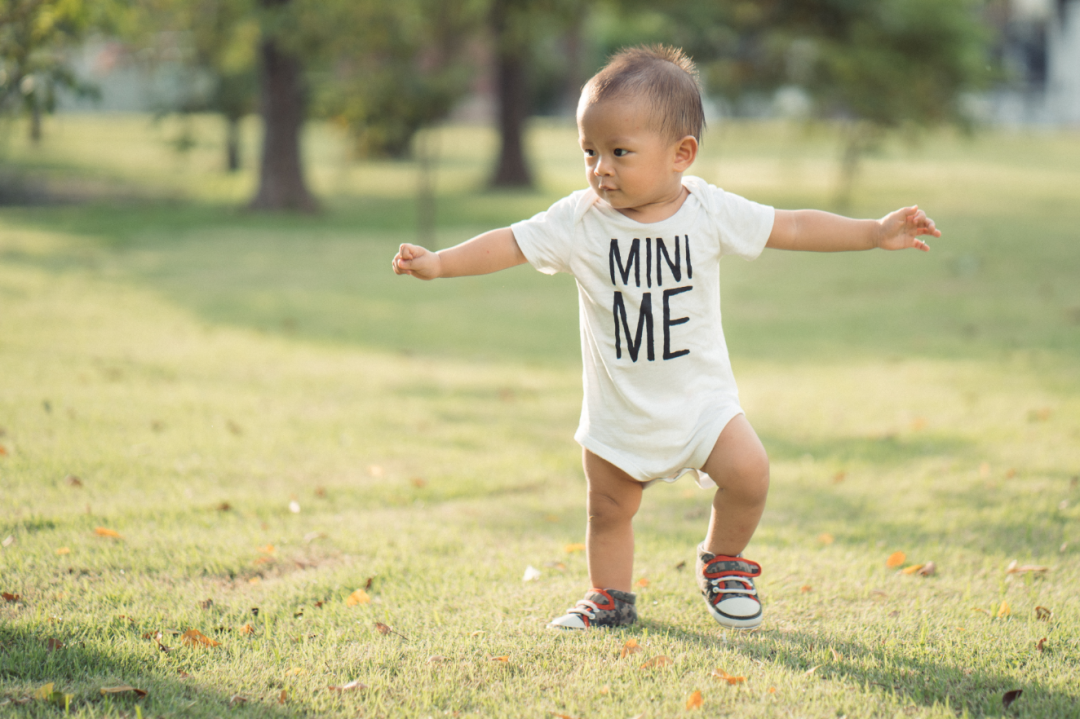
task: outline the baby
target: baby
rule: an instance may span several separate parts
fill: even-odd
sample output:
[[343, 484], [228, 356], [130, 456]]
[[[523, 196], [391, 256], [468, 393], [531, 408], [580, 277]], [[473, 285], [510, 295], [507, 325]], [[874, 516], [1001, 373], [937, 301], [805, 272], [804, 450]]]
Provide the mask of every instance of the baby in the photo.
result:
[[582, 445], [587, 491], [586, 553], [591, 591], [549, 627], [571, 629], [628, 625], [638, 618], [631, 586], [634, 545], [632, 520], [641, 503], [643, 489], [656, 480], [672, 481], [689, 472], [701, 487], [716, 487], [707, 534], [697, 549], [696, 577], [711, 616], [724, 627], [753, 628], [762, 622], [762, 607], [754, 582], [762, 567], [742, 556], [762, 516], [769, 484], [769, 461], [762, 444], [741, 409], [721, 326], [719, 260], [727, 254], [753, 260], [764, 248], [816, 251], [930, 249], [919, 235], [940, 236], [932, 220], [916, 207], [901, 208], [879, 220], [855, 220], [816, 210], [781, 211], [747, 200], [684, 174], [696, 159], [704, 118], [695, 66], [679, 49], [656, 46], [623, 50], [584, 86], [576, 112], [589, 189], [577, 191], [528, 220], [484, 233], [455, 247], [435, 252], [404, 243], [393, 260], [394, 272], [424, 279], [486, 274], [528, 262], [543, 273], [569, 272], [577, 279], [585, 398], [575, 439]]

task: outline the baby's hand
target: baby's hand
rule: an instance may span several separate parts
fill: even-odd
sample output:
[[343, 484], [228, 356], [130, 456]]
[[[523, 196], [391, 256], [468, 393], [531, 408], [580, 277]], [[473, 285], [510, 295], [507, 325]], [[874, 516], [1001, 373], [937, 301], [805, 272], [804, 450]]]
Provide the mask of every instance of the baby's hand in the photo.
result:
[[921, 235], [940, 237], [941, 233], [936, 227], [932, 219], [928, 218], [916, 205], [894, 211], [879, 221], [881, 227], [877, 247], [888, 250], [897, 250], [911, 248], [916, 248], [923, 251], [929, 251], [929, 246], [923, 241], [917, 238]]
[[397, 274], [407, 274], [426, 281], [440, 277], [441, 262], [438, 254], [419, 246], [405, 243], [400, 245], [399, 251], [392, 261], [393, 270]]

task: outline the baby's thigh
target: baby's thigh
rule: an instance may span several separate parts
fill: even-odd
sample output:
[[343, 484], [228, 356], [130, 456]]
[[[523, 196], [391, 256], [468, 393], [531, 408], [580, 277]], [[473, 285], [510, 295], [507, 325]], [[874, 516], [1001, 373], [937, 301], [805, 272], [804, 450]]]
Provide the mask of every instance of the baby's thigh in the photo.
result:
[[718, 438], [708, 459], [701, 469], [722, 489], [731, 489], [741, 486], [767, 486], [769, 473], [769, 460], [763, 445], [745, 415], [738, 414], [725, 427]]

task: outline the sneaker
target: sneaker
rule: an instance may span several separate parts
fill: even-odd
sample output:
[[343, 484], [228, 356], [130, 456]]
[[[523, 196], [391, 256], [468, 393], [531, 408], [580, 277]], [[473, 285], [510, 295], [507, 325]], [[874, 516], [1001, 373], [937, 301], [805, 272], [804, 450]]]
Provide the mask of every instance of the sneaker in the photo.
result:
[[592, 627], [613, 627], [633, 624], [638, 619], [635, 606], [636, 594], [610, 589], [591, 588], [589, 592], [562, 616], [553, 620], [548, 624], [548, 628], [575, 630], [582, 630]]
[[705, 550], [703, 544], [698, 546], [697, 573], [698, 583], [711, 614], [718, 623], [729, 628], [747, 629], [759, 626], [762, 620], [762, 608], [753, 579], [761, 575], [761, 567], [758, 563], [737, 557], [711, 554]]

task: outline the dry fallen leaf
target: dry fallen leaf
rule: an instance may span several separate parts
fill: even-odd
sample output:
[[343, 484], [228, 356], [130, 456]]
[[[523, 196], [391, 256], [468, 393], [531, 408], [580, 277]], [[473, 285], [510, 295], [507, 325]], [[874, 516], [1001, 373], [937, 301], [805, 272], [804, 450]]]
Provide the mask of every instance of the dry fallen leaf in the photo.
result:
[[567, 553], [572, 553], [577, 552], [584, 551], [586, 547], [583, 543], [573, 543], [565, 545], [564, 550]]
[[240, 634], [253, 634], [255, 630], [250, 623], [247, 623], [241, 626], [240, 626], [238, 630]]
[[906, 575], [911, 575], [922, 570], [925, 565], [921, 564], [917, 564], [906, 567], [901, 572]]
[[47, 650], [53, 651], [58, 650], [64, 647], [64, 644], [60, 641], [54, 638], [49, 638], [46, 642]]
[[391, 628], [391, 627], [381, 622], [375, 622], [374, 625], [376, 629], [380, 634], [385, 635], [392, 633], [403, 638], [407, 640], [409, 639], [404, 635]]
[[555, 719], [577, 719], [571, 715], [556, 712], [552, 712], [547, 712], [552, 716], [557, 718]]
[[287, 690], [283, 689], [282, 690], [278, 698], [278, 704], [285, 704], [287, 700]]
[[179, 670], [178, 673], [178, 678], [181, 680], [187, 679], [191, 677], [192, 675], [183, 670]]
[[208, 598], [200, 601], [198, 603], [201, 608], [205, 610], [210, 610], [213, 606], [213, 599]]
[[813, 589], [811, 585], [804, 585], [800, 587], [800, 592], [803, 593], [808, 593], [812, 591]]
[[1052, 612], [1049, 608], [1042, 606], [1035, 607], [1036, 619], [1042, 621], [1049, 621], [1052, 616]]
[[829, 533], [823, 533], [818, 536], [817, 541], [824, 545], [831, 545], [835, 540], [833, 535]]
[[217, 511], [226, 512], [231, 511], [232, 507], [230, 503], [226, 502], [223, 502], [216, 506]]
[[257, 548], [257, 551], [267, 554], [272, 554], [276, 551], [274, 545], [269, 544], [265, 546]]
[[771, 694], [775, 694], [777, 691], [778, 690], [774, 687], [769, 687], [767, 691]]
[[834, 648], [830, 647], [830, 651], [834, 659], [834, 661], [838, 662], [842, 660], [842, 655]]
[[644, 588], [648, 586], [650, 582], [646, 577], [642, 577], [637, 580], [636, 585], [640, 587]]
[[711, 671], [711, 676], [719, 680], [727, 682], [730, 685], [736, 685], [746, 681], [746, 676], [736, 676], [728, 674], [727, 672], [719, 668], [718, 668]]
[[61, 547], [55, 550], [56, 555], [60, 556], [69, 554], [71, 552], [70, 548], [66, 547]]
[[902, 551], [896, 551], [887, 558], [886, 566], [890, 568], [895, 568], [903, 565], [906, 560], [906, 554]]
[[495, 656], [488, 655], [488, 659], [492, 661], [502, 662], [507, 664], [509, 660], [509, 655]]
[[678, 562], [674, 567], [677, 571], [682, 571], [686, 566], [686, 560]]
[[415, 477], [410, 480], [410, 483], [416, 488], [422, 488], [426, 486], [427, 482], [424, 478], [420, 477]]
[[808, 676], [814, 673], [820, 666], [821, 665], [815, 665], [815, 666], [804, 672], [804, 675]]
[[366, 689], [367, 687], [358, 680], [353, 680], [341, 686], [333, 686], [335, 685], [328, 686], [328, 690], [340, 692], [351, 691], [361, 689]]
[[971, 611], [980, 612], [991, 616], [991, 612], [984, 608], [977, 607], [973, 607]]
[[625, 643], [621, 649], [620, 654], [620, 658], [625, 658], [642, 650], [635, 638], [631, 638], [625, 642]]
[[148, 692], [145, 690], [136, 688], [129, 685], [121, 685], [113, 687], [104, 687], [99, 690], [102, 695], [132, 693], [136, 694], [140, 698], [147, 696]]
[[346, 602], [347, 606], [356, 606], [362, 604], [367, 604], [371, 602], [371, 599], [367, 592], [363, 589], [357, 589], [346, 598]]
[[641, 669], [650, 669], [664, 667], [672, 665], [673, 661], [671, 658], [664, 655], [660, 655], [649, 660], [641, 665]]
[[229, 703], [232, 705], [239, 705], [247, 703], [248, 699], [238, 694], [231, 697]]
[[838, 471], [833, 477], [833, 483], [836, 484], [842, 483], [846, 477], [846, 471]]
[[122, 535], [114, 530], [104, 527], [99, 526], [95, 528], [94, 533], [99, 536], [120, 539], [122, 539]]
[[74, 475], [70, 474], [64, 479], [65, 483], [73, 487], [80, 488], [84, 485], [80, 478]]
[[1008, 709], [1013, 702], [1021, 696], [1023, 689], [1007, 691], [1002, 697], [1002, 701], [1004, 709]]
[[6, 592], [2, 592], [0, 595], [5, 601], [10, 602], [17, 602], [21, 600], [21, 595]]
[[1040, 652], [1044, 652], [1046, 649], [1046, 645], [1048, 638], [1044, 637], [1037, 641], [1036, 645], [1036, 649]]
[[686, 703], [686, 710], [702, 708], [703, 703], [703, 697], [700, 690], [695, 690], [688, 699]]
[[1009, 616], [1011, 613], [1011, 608], [1007, 601], [1003, 601], [996, 614], [997, 618], [1003, 618]]
[[439, 655], [433, 655], [428, 658], [427, 662], [430, 664], [436, 664], [443, 663], [447, 661], [447, 657]]
[[286, 671], [286, 676], [299, 676], [305, 673], [305, 669], [298, 667], [293, 667]]
[[1040, 573], [1049, 571], [1049, 567], [1040, 565], [1022, 565], [1018, 566], [1016, 560], [1013, 560], [1008, 566], [1006, 570], [1007, 574]]
[[220, 643], [204, 635], [198, 629], [190, 629], [182, 634], [182, 641], [186, 644], [193, 646], [204, 646], [209, 647], [220, 646]]

